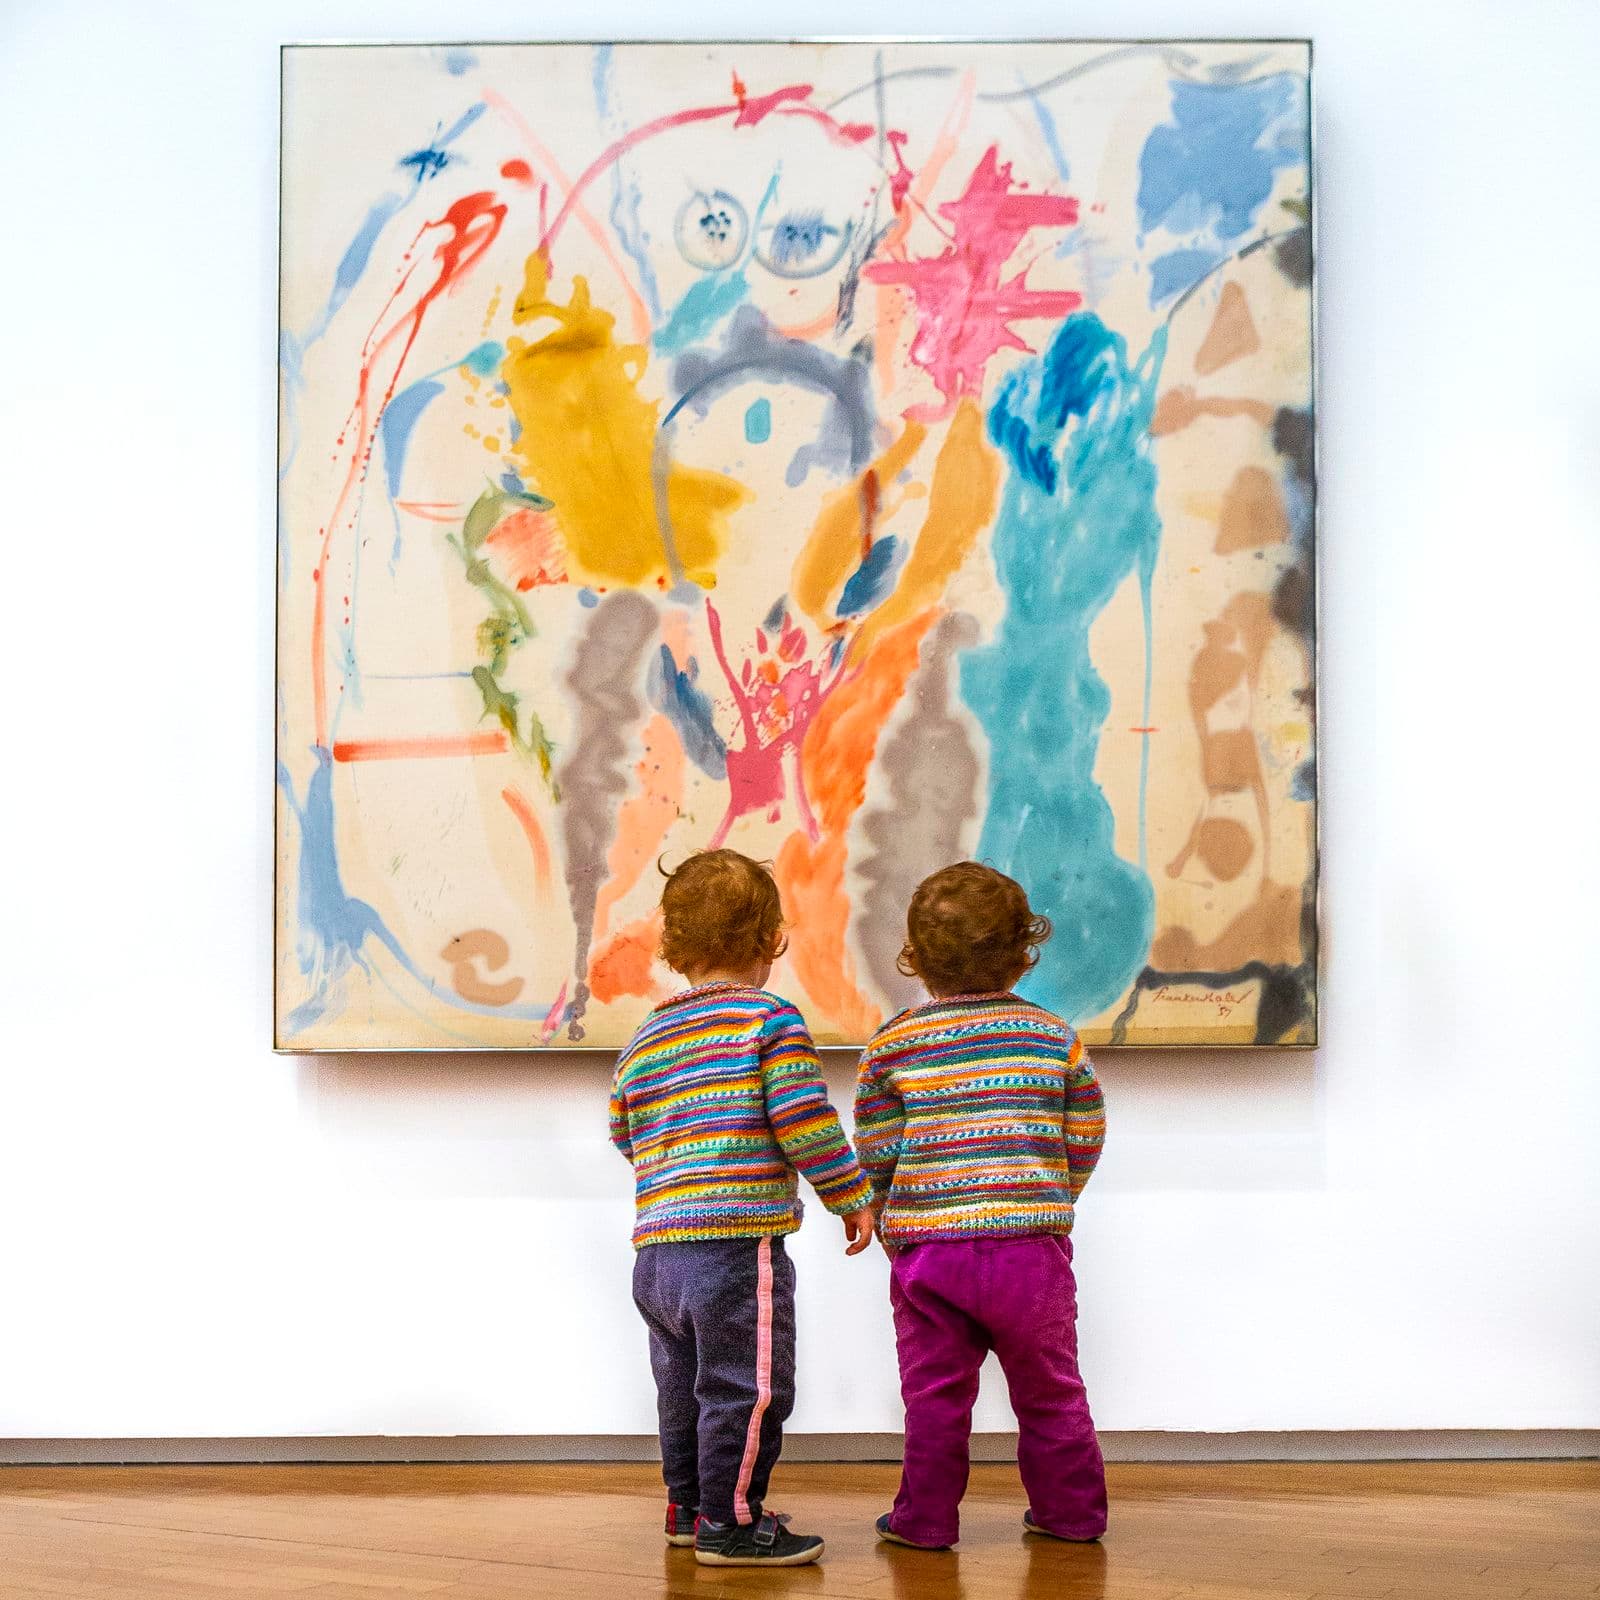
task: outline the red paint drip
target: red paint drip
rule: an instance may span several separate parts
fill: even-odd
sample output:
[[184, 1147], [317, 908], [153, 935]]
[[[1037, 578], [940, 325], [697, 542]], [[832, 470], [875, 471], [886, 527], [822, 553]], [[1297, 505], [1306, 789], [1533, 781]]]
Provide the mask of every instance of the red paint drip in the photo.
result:
[[532, 170], [526, 161], [514, 158], [503, 163], [500, 169], [501, 176], [509, 180], [521, 183], [531, 183], [532, 177]]

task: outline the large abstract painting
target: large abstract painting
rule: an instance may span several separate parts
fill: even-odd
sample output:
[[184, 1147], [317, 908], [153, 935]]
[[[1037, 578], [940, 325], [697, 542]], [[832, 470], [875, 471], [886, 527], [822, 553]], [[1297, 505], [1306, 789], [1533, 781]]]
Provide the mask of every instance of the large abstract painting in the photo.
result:
[[772, 985], [799, 1002], [820, 1042], [854, 1044], [919, 992], [896, 968], [909, 892], [929, 869], [971, 856], [1018, 876], [1056, 931], [1022, 990], [1075, 1021], [1091, 1044], [1308, 1044], [1316, 1041], [1317, 881], [1309, 47], [1302, 42], [296, 47], [285, 51], [282, 198], [276, 1042], [290, 1049], [617, 1047], [674, 980], [655, 958], [660, 863], [723, 842], [774, 865], [792, 927]]

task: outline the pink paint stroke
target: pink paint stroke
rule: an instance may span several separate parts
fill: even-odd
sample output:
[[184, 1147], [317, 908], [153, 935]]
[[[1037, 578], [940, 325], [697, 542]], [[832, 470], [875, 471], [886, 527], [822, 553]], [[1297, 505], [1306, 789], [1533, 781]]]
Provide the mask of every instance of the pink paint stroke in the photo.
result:
[[1017, 192], [1013, 185], [1011, 164], [998, 161], [997, 147], [989, 147], [959, 199], [939, 205], [939, 211], [955, 225], [954, 242], [937, 256], [871, 263], [863, 273], [872, 282], [910, 289], [922, 317], [909, 358], [928, 373], [948, 402], [980, 392], [987, 362], [1002, 349], [1031, 350], [1008, 324], [1023, 318], [1059, 318], [1080, 307], [1083, 296], [1071, 290], [1030, 290], [1026, 284], [1027, 267], [1002, 282], [1002, 271], [1024, 237], [1035, 227], [1075, 225], [1080, 211], [1075, 197]]

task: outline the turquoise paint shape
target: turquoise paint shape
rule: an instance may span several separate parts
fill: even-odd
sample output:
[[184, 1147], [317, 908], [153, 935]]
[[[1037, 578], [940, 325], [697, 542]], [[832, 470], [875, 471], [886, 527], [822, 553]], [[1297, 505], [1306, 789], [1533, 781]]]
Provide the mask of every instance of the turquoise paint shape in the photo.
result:
[[752, 403], [746, 411], [744, 421], [744, 431], [747, 442], [754, 444], [766, 443], [771, 436], [772, 420], [771, 405], [769, 399], [761, 398]]
[[749, 287], [743, 268], [727, 272], [709, 274], [694, 283], [674, 308], [667, 324], [656, 332], [653, 341], [658, 352], [669, 354], [677, 353], [700, 341], [744, 300]]
[[962, 695], [986, 730], [991, 746], [988, 804], [977, 855], [1025, 884], [1034, 908], [1052, 918], [1056, 933], [1021, 986], [1027, 996], [1074, 1021], [1089, 1019], [1116, 1001], [1145, 962], [1154, 929], [1154, 894], [1145, 870], [1115, 852], [1113, 814], [1093, 774], [1111, 695], [1089, 657], [1089, 630], [1128, 574], [1137, 573], [1149, 617], [1149, 590], [1161, 539], [1148, 434], [1166, 342], [1164, 326], [1131, 367], [1124, 340], [1089, 312], [1068, 318], [1044, 353], [1015, 371], [1002, 386], [989, 416], [989, 433], [1007, 457], [1009, 469], [992, 547], [1007, 608], [992, 642], [962, 656]]

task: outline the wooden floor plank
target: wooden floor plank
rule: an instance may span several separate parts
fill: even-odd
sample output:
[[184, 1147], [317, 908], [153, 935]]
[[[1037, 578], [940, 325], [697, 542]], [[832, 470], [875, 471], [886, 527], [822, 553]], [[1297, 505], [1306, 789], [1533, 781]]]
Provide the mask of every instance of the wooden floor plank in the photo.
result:
[[640, 1465], [514, 1465], [0, 1468], [0, 1587], [7, 1600], [456, 1600], [769, 1600], [778, 1595], [833, 1600], [1390, 1600], [1594, 1600], [1600, 1593], [1600, 1463], [1480, 1463], [1119, 1465], [1111, 1470], [1113, 1526], [1101, 1546], [1068, 1546], [1023, 1537], [1015, 1469], [991, 1464], [974, 1469], [958, 1553], [939, 1555], [890, 1548], [875, 1541], [871, 1522], [892, 1500], [898, 1472], [882, 1464], [781, 1467], [774, 1502], [829, 1541], [822, 1567], [758, 1573], [697, 1567], [690, 1552], [666, 1549], [658, 1533], [662, 1496], [655, 1469]]

